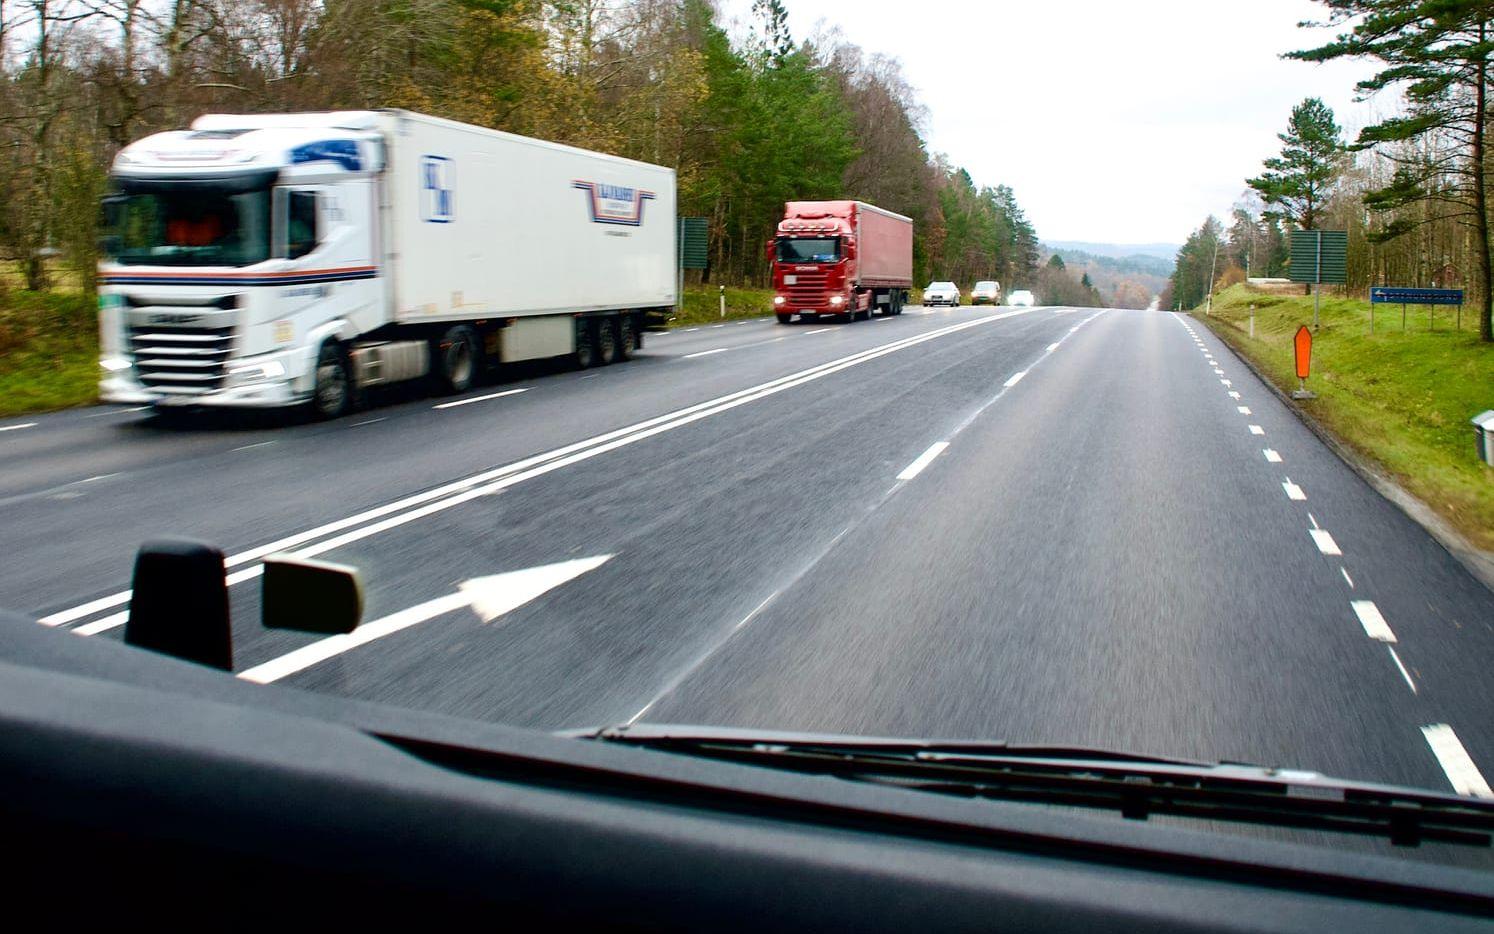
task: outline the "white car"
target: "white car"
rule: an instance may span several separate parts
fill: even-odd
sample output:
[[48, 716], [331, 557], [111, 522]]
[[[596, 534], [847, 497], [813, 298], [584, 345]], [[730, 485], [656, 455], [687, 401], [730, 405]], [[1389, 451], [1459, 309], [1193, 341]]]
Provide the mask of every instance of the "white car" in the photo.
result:
[[1001, 288], [999, 282], [992, 280], [983, 280], [975, 283], [970, 292], [971, 305], [992, 304], [999, 304], [1001, 299]]
[[931, 282], [923, 291], [923, 306], [928, 307], [939, 305], [947, 305], [951, 307], [959, 307], [961, 300], [961, 293], [959, 289], [953, 282], [943, 281]]
[[1035, 299], [1032, 293], [1027, 290], [1015, 290], [1008, 295], [1007, 304], [1010, 306], [1019, 306], [1030, 307], [1035, 304]]

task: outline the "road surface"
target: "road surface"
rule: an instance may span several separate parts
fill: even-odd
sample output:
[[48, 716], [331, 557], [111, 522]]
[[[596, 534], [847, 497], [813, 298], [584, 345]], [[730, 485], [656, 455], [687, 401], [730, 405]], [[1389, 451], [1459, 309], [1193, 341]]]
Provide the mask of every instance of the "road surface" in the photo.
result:
[[[646, 721], [1069, 744], [1317, 769], [1337, 776], [1479, 793], [1494, 770], [1494, 597], [1428, 536], [1345, 467], [1223, 346], [1186, 317], [1155, 312], [962, 307], [840, 326], [737, 322], [653, 336], [637, 361], [594, 371], [535, 373], [451, 398], [398, 397], [334, 423], [278, 425], [258, 418], [165, 424], [145, 412], [101, 407], [0, 423], [0, 604], [88, 638], [120, 638], [134, 549], [152, 535], [185, 535], [215, 542], [230, 556], [237, 672], [248, 679], [548, 729]], [[329, 641], [259, 626], [257, 559], [282, 549], [359, 566], [367, 584], [366, 622], [354, 637]]]

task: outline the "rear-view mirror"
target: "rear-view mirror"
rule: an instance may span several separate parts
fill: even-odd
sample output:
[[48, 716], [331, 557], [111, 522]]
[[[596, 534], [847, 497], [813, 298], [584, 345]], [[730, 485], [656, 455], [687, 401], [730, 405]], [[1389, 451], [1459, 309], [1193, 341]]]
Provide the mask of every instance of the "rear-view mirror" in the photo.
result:
[[353, 632], [361, 619], [364, 601], [361, 577], [355, 567], [285, 555], [274, 555], [265, 558], [262, 591], [262, 622], [265, 627], [331, 635]]

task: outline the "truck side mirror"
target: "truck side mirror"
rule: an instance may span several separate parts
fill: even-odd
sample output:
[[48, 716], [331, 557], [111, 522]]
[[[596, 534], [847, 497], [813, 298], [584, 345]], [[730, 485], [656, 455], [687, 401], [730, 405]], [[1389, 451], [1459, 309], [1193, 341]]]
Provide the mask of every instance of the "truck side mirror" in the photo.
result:
[[765, 248], [765, 252], [768, 260], [771, 262], [775, 259], [777, 238], [770, 238], [766, 241]]
[[264, 561], [261, 605], [262, 623], [266, 628], [291, 630], [328, 635], [352, 633], [361, 619], [364, 605], [363, 585], [357, 569], [349, 566], [286, 555], [270, 555]]
[[137, 553], [124, 639], [127, 644], [228, 671], [232, 670], [232, 645], [224, 554], [209, 544], [183, 539], [162, 539], [145, 542]]

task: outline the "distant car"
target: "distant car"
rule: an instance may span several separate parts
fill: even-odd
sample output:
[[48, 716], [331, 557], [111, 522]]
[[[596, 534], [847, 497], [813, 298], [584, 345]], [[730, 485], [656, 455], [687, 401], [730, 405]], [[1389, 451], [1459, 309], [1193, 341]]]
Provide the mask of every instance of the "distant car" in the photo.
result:
[[977, 281], [970, 293], [971, 305], [992, 304], [999, 304], [1001, 299], [1001, 288], [999, 282], [992, 280]]
[[1030, 307], [1035, 304], [1035, 299], [1032, 293], [1027, 290], [1015, 290], [1008, 295], [1007, 302], [1008, 306], [1019, 306]]
[[923, 291], [923, 303], [925, 307], [940, 305], [947, 305], [951, 307], [959, 307], [961, 300], [961, 293], [959, 289], [953, 282], [943, 281], [936, 281], [927, 286]]

